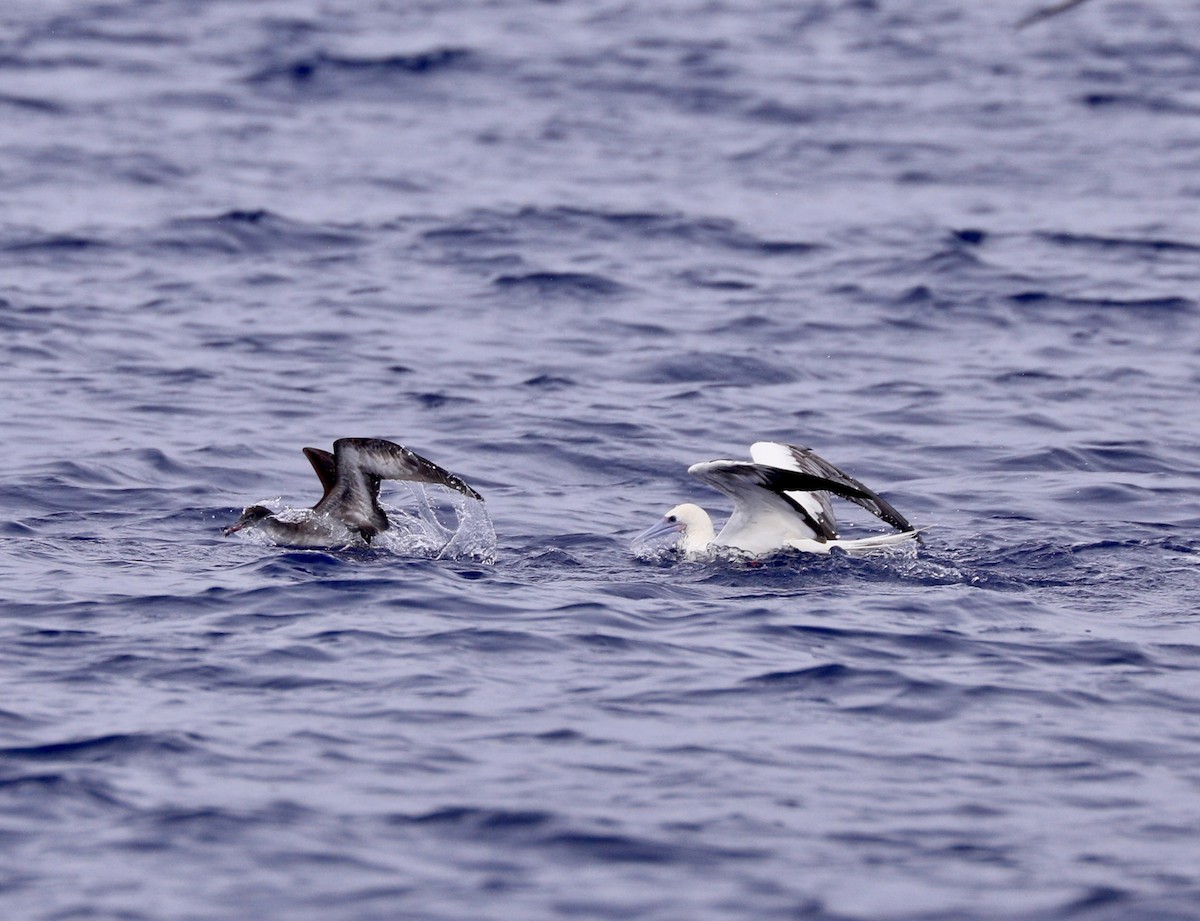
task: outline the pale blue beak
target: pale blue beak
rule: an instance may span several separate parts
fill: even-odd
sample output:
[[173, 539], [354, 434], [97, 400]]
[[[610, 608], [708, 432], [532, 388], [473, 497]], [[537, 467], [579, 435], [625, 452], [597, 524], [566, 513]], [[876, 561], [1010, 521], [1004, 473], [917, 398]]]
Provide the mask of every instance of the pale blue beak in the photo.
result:
[[653, 541], [669, 536], [677, 536], [686, 530], [686, 525], [669, 517], [665, 517], [633, 539], [635, 545]]

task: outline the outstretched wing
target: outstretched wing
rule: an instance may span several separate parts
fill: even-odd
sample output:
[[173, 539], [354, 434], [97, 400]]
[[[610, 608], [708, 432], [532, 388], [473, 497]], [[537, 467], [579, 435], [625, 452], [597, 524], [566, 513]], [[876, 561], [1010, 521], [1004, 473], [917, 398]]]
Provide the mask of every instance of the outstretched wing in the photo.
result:
[[343, 438], [334, 442], [335, 482], [313, 509], [317, 512], [330, 515], [368, 535], [388, 528], [388, 520], [377, 499], [381, 480], [387, 479], [429, 483], [445, 486], [482, 501], [482, 497], [462, 479], [405, 447], [383, 439]]
[[383, 479], [404, 480], [442, 485], [481, 501], [482, 497], [461, 478], [418, 454], [400, 445], [381, 439], [343, 438], [334, 442], [334, 451], [339, 481], [349, 469], [356, 469], [368, 475]]
[[[856, 479], [822, 458], [806, 447], [767, 442], [758, 442], [751, 446], [751, 456], [759, 464], [816, 476], [837, 485], [841, 488], [819, 487], [819, 488], [843, 497], [865, 509], [875, 516], [901, 531], [912, 531], [913, 527], [891, 504]], [[828, 512], [832, 520], [832, 509]], [[824, 504], [829, 509], [827, 499]]]
[[[815, 475], [825, 476], [818, 466], [794, 459], [786, 446], [765, 442], [759, 442], [751, 446], [751, 457], [756, 463], [784, 470]], [[822, 490], [815, 491], [793, 491], [788, 493], [788, 497], [807, 510], [821, 525], [826, 536], [832, 539], [838, 537], [838, 527], [829, 492]]]
[[330, 452], [321, 449], [306, 447], [302, 449], [321, 482], [323, 489], [322, 501], [327, 497], [336, 484], [336, 464], [334, 455]]
[[689, 473], [701, 481], [719, 490], [734, 500], [734, 511], [721, 536], [729, 542], [740, 541], [740, 545], [765, 543], [780, 547], [786, 539], [809, 538], [821, 541], [836, 538], [836, 532], [818, 506], [814, 515], [812, 502], [797, 501], [796, 493], [802, 497], [818, 491], [826, 491], [858, 500], [868, 495], [860, 489], [844, 483], [813, 474], [744, 461], [716, 460], [690, 466]]

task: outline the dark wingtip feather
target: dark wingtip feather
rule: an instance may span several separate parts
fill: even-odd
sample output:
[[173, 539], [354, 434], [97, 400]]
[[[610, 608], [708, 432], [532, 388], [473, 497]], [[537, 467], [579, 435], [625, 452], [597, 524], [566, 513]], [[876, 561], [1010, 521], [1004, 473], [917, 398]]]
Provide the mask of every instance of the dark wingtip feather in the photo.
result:
[[323, 487], [323, 498], [328, 495], [336, 483], [337, 477], [335, 456], [330, 452], [318, 448], [304, 447], [303, 452], [315, 471]]

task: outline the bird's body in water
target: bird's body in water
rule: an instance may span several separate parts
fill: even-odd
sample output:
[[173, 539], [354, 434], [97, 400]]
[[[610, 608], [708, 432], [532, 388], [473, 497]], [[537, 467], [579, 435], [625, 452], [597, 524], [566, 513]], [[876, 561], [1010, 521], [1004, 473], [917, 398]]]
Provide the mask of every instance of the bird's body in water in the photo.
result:
[[315, 448], [303, 448], [322, 484], [325, 493], [306, 516], [285, 520], [261, 504], [247, 507], [236, 522], [223, 531], [227, 535], [246, 529], [255, 529], [277, 544], [296, 547], [326, 547], [369, 544], [376, 535], [390, 527], [390, 522], [378, 500], [382, 480], [388, 479], [440, 485], [482, 502], [482, 497], [462, 479], [405, 447], [383, 439], [343, 438], [334, 442], [333, 453]]
[[[888, 501], [807, 448], [761, 441], [751, 446], [752, 461], [717, 460], [691, 465], [689, 473], [734, 499], [734, 511], [718, 534], [707, 511], [691, 502], [670, 508], [662, 520], [636, 539], [641, 543], [672, 535], [680, 551], [687, 559], [704, 559], [722, 550], [755, 557], [786, 549], [826, 554], [836, 548], [852, 553], [875, 550], [916, 539], [917, 531]], [[829, 496], [836, 495], [861, 506], [897, 529], [896, 533], [849, 539], [840, 537]]]

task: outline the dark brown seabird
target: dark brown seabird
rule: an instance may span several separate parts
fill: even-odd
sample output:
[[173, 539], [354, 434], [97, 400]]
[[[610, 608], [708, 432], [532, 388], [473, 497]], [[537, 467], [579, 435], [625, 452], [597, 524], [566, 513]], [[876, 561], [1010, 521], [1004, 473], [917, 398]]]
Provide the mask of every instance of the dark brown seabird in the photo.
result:
[[368, 544], [377, 533], [388, 529], [390, 522], [378, 500], [382, 480], [386, 479], [443, 485], [482, 502], [482, 497], [461, 478], [403, 446], [382, 439], [343, 438], [335, 441], [331, 452], [307, 446], [303, 450], [324, 487], [324, 495], [312, 508], [312, 517], [294, 521], [281, 520], [269, 509], [260, 505], [246, 507], [237, 522], [223, 530], [225, 536], [250, 527], [260, 530], [276, 544], [299, 547], [328, 547], [360, 542]]

